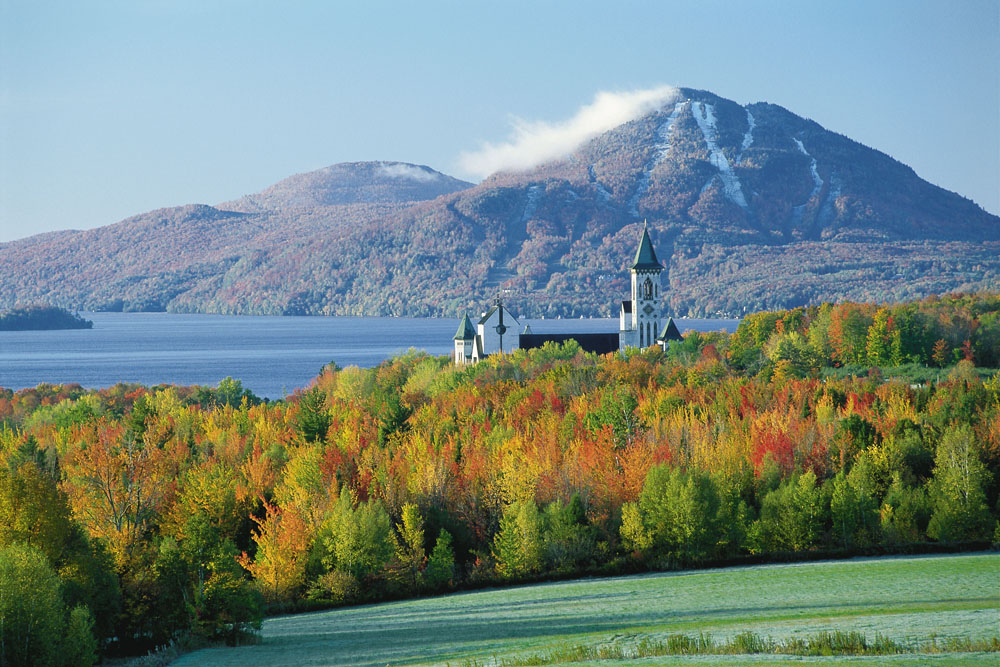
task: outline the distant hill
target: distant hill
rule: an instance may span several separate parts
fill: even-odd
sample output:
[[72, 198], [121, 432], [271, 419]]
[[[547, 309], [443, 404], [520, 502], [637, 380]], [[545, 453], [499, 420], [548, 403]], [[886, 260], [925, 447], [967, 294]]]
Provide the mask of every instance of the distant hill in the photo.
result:
[[422, 201], [468, 188], [474, 184], [450, 177], [426, 166], [397, 162], [356, 162], [337, 164], [318, 170], [289, 177], [259, 193], [246, 196], [236, 201], [217, 205], [222, 209], [249, 213], [367, 203], [372, 204], [395, 204]]
[[516, 311], [527, 316], [609, 316], [627, 289], [626, 267], [646, 218], [659, 256], [667, 265], [670, 310], [677, 315], [739, 314], [746, 310], [783, 308], [825, 300], [892, 301], [956, 290], [1000, 289], [1000, 220], [961, 196], [922, 180], [906, 165], [770, 103], [741, 105], [704, 91], [683, 89], [661, 108], [594, 138], [566, 157], [521, 173], [497, 173], [475, 186], [421, 166], [384, 162], [350, 163], [292, 177], [260, 193], [215, 207], [190, 206], [151, 212], [97, 230], [49, 234], [0, 245], [0, 305], [39, 299], [75, 308], [274, 314], [449, 315], [478, 310], [501, 288]]

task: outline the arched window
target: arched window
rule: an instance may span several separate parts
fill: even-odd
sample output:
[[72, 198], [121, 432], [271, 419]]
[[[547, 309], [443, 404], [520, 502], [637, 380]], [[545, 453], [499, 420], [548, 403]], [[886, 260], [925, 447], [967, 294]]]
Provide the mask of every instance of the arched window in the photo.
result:
[[653, 291], [652, 282], [648, 277], [643, 284], [643, 298], [648, 299], [653, 298]]

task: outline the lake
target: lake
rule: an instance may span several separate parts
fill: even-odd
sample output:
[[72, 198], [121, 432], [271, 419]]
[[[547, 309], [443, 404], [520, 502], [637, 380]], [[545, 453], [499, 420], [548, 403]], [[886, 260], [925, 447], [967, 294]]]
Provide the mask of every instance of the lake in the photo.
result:
[[[0, 332], [0, 387], [19, 389], [45, 383], [76, 383], [97, 389], [121, 382], [145, 384], [214, 385], [229, 375], [260, 396], [276, 400], [308, 384], [326, 363], [372, 367], [389, 357], [413, 348], [435, 355], [450, 355], [459, 318], [293, 317], [194, 315], [163, 313], [81, 313], [95, 323], [92, 330]], [[534, 333], [605, 332], [617, 331], [618, 318], [601, 319], [521, 320], [521, 325], [530, 324]], [[738, 320], [680, 319], [675, 321], [681, 331], [735, 330]]]

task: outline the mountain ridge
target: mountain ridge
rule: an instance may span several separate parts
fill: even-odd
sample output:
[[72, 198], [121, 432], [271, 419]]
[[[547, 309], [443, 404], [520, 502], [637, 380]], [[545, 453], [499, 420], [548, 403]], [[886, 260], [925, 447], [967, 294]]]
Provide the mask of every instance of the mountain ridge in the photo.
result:
[[82, 248], [75, 263], [65, 260], [67, 241], [0, 244], [0, 266], [24, 266], [0, 291], [0, 306], [47, 292], [55, 304], [74, 308], [161, 309], [188, 312], [372, 315], [453, 315], [477, 310], [501, 290], [524, 316], [607, 316], [627, 289], [624, 269], [646, 218], [659, 257], [667, 262], [668, 306], [675, 315], [740, 314], [744, 309], [781, 308], [822, 300], [898, 300], [958, 289], [998, 289], [1000, 282], [1000, 221], [969, 200], [922, 180], [908, 165], [765, 101], [743, 106], [705, 91], [681, 89], [659, 108], [593, 138], [566, 155], [522, 172], [497, 172], [474, 185], [419, 165], [387, 162], [346, 163], [292, 176], [256, 194], [212, 207], [163, 209], [130, 218], [71, 241]]

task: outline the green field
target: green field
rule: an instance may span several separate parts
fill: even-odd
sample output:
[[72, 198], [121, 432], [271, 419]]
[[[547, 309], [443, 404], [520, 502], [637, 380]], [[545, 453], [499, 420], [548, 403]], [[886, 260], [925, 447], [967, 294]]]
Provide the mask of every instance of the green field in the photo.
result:
[[[493, 664], [495, 659], [544, 655], [577, 646], [635, 645], [643, 639], [661, 640], [678, 633], [696, 637], [702, 631], [721, 641], [748, 630], [780, 641], [826, 631], [860, 631], [873, 638], [876, 632], [903, 643], [954, 638], [984, 639], [1000, 635], [1000, 554], [977, 554], [890, 558], [770, 565], [573, 581], [454, 594], [448, 596], [277, 617], [265, 621], [260, 645], [231, 648], [210, 648], [187, 654], [173, 664], [234, 666], [265, 665], [330, 665]], [[915, 654], [849, 659], [871, 663], [912, 664], [940, 663], [998, 664], [997, 654]], [[826, 658], [741, 655], [652, 658], [624, 662], [649, 665], [682, 662], [705, 664], [772, 663], [783, 659], [830, 661]]]

